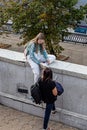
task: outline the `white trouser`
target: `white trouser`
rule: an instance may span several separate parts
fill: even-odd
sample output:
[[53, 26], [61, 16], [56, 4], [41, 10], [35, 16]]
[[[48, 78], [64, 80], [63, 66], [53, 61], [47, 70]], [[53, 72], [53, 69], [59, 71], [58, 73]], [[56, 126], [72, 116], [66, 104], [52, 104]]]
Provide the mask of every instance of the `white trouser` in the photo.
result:
[[[34, 83], [37, 82], [37, 81], [40, 76], [40, 66], [31, 59], [29, 55], [27, 56], [27, 60], [31, 67], [34, 75]], [[43, 55], [37, 56], [39, 55], [35, 54], [36, 58], [42, 62], [46, 62], [45, 57], [44, 59]], [[51, 63], [57, 58], [53, 55], [48, 54], [48, 58], [50, 62]]]

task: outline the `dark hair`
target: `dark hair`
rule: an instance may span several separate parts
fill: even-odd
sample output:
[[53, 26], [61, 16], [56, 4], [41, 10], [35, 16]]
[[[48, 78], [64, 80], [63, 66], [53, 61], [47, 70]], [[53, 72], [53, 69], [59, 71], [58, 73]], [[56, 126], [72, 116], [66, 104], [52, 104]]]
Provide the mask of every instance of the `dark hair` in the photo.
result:
[[52, 80], [53, 74], [52, 75], [52, 70], [50, 68], [46, 68], [43, 72], [43, 80]]

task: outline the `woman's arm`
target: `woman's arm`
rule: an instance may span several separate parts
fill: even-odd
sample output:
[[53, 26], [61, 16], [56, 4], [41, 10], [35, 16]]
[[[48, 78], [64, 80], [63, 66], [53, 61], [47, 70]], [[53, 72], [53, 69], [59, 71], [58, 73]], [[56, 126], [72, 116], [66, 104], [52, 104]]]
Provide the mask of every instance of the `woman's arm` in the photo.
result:
[[27, 60], [27, 56], [29, 52], [29, 48], [30, 44], [28, 42], [27, 45], [25, 47], [24, 51], [24, 55], [26, 58]]
[[24, 55], [27, 60], [27, 51], [25, 47], [24, 54]]
[[58, 95], [58, 90], [57, 92], [56, 86], [52, 91], [53, 95], [56, 96]]
[[49, 57], [48, 59], [48, 54], [45, 48], [44, 44], [43, 43], [42, 48], [43, 52], [42, 53], [48, 64], [50, 64]]
[[32, 44], [29, 52], [29, 54], [31, 58], [35, 63], [40, 64], [40, 62], [35, 56], [34, 51], [35, 47], [33, 42]]

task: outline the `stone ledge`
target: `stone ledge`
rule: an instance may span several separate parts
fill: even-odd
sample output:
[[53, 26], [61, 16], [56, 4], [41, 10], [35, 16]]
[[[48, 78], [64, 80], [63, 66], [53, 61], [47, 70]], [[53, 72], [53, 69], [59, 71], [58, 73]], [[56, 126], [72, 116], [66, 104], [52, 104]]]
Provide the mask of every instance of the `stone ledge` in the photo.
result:
[[8, 59], [1, 57], [0, 56], [0, 61], [1, 61], [13, 64], [20, 66], [28, 66], [30, 65], [26, 62], [21, 61], [17, 61], [9, 59]]
[[[49, 67], [53, 69], [54, 72], [56, 72], [69, 75], [76, 77], [78, 77], [82, 78], [87, 79], [87, 66], [80, 65], [67, 62], [61, 61], [56, 60], [55, 62], [49, 65]], [[23, 53], [18, 52], [14, 51], [12, 51], [4, 49], [0, 49], [0, 60], [6, 62], [7, 62], [18, 65], [25, 66], [29, 66], [29, 64], [27, 63]]]
[[80, 65], [67, 62], [61, 61], [56, 60], [55, 62], [50, 65], [50, 66], [53, 70], [53, 71], [57, 73], [57, 72], [63, 74], [70, 75], [75, 77], [84, 78], [82, 79], [87, 79], [87, 66]]
[[23, 53], [18, 52], [5, 49], [0, 49], [0, 60], [8, 63], [15, 64], [21, 66], [19, 65], [24, 66], [29, 66], [29, 64], [27, 63]]

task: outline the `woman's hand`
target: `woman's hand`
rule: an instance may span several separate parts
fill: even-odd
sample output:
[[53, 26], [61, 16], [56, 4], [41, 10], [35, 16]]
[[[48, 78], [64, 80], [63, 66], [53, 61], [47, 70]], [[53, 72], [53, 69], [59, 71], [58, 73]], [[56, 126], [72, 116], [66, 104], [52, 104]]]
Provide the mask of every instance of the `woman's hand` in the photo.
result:
[[47, 63], [40, 63], [40, 67], [43, 69], [47, 68], [48, 67]]
[[53, 95], [56, 96], [57, 96], [58, 92], [56, 86], [52, 91]]
[[47, 60], [48, 66], [50, 64], [50, 60]]
[[44, 43], [43, 42], [42, 47], [44, 51], [45, 47]]

